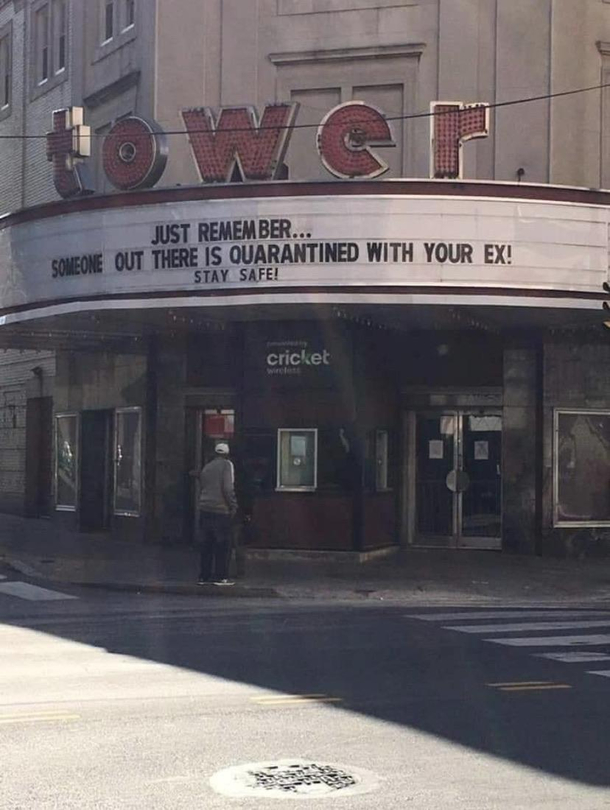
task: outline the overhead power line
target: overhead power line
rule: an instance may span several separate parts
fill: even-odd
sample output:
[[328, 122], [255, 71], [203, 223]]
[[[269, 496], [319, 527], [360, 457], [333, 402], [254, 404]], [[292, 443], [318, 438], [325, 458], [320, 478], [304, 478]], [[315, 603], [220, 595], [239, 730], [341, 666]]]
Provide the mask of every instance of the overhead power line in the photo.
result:
[[[505, 101], [485, 104], [481, 101], [480, 106], [486, 106], [490, 109], [497, 109], [526, 104], [535, 102], [552, 100], [610, 88], [610, 83], [603, 83], [591, 86], [553, 93], [544, 94]], [[414, 120], [454, 114], [453, 110], [429, 111], [410, 114], [390, 116], [384, 116], [387, 122]], [[43, 134], [0, 134], [0, 140], [33, 140], [46, 139], [48, 133]], [[320, 123], [312, 124], [298, 124], [283, 126], [258, 127], [258, 130], [280, 130], [319, 129]], [[190, 135], [209, 132], [207, 130], [185, 129], [177, 130], [163, 130], [164, 135]], [[252, 128], [226, 128], [222, 132], [251, 132]], [[107, 133], [101, 134], [91, 133], [91, 139], [99, 138], [103, 139], [107, 137]], [[145, 137], [150, 137], [151, 133], [143, 133], [139, 135], [133, 135], [132, 138]], [[475, 102], [472, 106], [479, 106]], [[352, 124], [358, 124], [355, 120]]]

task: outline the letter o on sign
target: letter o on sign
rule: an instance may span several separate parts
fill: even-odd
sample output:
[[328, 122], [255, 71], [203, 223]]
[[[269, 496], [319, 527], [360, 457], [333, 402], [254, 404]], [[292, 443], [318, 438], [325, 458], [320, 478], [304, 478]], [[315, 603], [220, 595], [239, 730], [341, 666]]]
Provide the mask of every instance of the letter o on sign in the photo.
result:
[[126, 191], [153, 187], [160, 179], [166, 167], [168, 151], [166, 136], [157, 123], [138, 117], [132, 116], [117, 122], [112, 128], [104, 140], [103, 149], [103, 165], [106, 176], [117, 189]]

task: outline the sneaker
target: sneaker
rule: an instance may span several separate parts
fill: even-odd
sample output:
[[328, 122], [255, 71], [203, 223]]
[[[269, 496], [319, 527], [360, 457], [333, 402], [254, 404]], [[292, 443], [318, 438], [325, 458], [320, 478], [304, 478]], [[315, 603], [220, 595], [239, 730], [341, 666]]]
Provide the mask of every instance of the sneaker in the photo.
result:
[[213, 582], [214, 585], [219, 586], [231, 586], [235, 584], [234, 582], [227, 579], [217, 581]]

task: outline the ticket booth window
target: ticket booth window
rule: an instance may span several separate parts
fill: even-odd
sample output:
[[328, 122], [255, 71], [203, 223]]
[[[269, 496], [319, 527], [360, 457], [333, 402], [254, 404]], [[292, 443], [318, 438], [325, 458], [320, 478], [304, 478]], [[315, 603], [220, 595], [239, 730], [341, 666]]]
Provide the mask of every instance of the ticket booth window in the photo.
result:
[[317, 486], [317, 463], [318, 435], [316, 429], [279, 429], [278, 434], [278, 484], [277, 489], [287, 491], [314, 491]]

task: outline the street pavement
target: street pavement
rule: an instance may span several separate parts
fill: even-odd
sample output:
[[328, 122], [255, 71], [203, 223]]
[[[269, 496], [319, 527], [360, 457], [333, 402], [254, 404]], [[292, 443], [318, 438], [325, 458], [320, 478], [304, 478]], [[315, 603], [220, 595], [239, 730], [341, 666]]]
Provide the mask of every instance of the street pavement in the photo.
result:
[[252, 807], [267, 810], [279, 804], [261, 788], [260, 798], [234, 799], [215, 791], [209, 780], [219, 771], [237, 765], [288, 760], [335, 765], [372, 773], [371, 793], [309, 799], [314, 808], [338, 804], [344, 808], [501, 810], [606, 810], [610, 805], [610, 611], [600, 607], [497, 606], [474, 607], [456, 602], [451, 608], [317, 600], [222, 600], [206, 597], [121, 593], [32, 582], [6, 567], [0, 569], [0, 808], [35, 810]]

